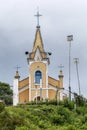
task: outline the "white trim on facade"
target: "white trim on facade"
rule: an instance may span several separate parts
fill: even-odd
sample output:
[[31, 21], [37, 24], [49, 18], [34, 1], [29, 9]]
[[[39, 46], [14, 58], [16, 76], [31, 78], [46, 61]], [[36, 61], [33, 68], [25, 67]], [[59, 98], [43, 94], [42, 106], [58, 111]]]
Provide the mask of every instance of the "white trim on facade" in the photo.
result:
[[18, 82], [19, 80], [15, 78], [13, 84], [13, 106], [16, 106], [19, 102], [19, 95], [18, 86]]
[[46, 99], [50, 98], [48, 96], [48, 61], [46, 64], [46, 89], [47, 87], [46, 94]]
[[28, 89], [29, 89], [29, 85], [27, 86], [26, 86], [22, 88], [19, 89], [19, 94], [24, 91]]

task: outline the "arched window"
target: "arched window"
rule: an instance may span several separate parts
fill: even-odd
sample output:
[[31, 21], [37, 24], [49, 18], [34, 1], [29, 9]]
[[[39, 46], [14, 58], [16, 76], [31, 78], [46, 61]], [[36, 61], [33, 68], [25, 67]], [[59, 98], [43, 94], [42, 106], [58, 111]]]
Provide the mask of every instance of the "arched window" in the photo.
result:
[[42, 79], [42, 75], [41, 71], [37, 70], [35, 73], [35, 83], [40, 84], [40, 79]]

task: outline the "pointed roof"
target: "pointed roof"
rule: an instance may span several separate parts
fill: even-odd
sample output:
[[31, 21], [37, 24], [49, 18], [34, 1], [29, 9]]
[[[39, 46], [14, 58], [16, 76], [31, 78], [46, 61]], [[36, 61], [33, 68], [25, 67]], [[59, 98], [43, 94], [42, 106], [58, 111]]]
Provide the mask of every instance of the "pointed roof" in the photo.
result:
[[38, 51], [36, 50], [39, 50], [42, 60], [47, 60], [48, 62], [49, 63], [50, 63], [49, 59], [47, 55], [47, 52], [45, 52], [43, 43], [40, 30], [40, 26], [37, 26], [36, 31], [35, 40], [34, 41], [33, 48], [31, 53], [29, 53], [29, 60], [34, 60], [36, 52]]
[[41, 35], [40, 28], [37, 28], [36, 31], [36, 33], [33, 47], [32, 52], [35, 52], [37, 49], [38, 47], [40, 50], [40, 52], [44, 52], [44, 48], [42, 39]]

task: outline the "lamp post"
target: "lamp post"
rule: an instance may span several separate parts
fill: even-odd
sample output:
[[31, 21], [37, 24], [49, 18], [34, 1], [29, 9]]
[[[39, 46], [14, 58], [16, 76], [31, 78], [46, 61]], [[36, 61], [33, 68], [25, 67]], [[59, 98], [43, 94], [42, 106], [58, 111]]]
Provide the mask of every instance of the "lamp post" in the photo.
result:
[[78, 84], [79, 92], [79, 96], [81, 94], [80, 87], [80, 82], [79, 77], [78, 68], [79, 58], [74, 58], [74, 62], [76, 65], [77, 76]]
[[73, 41], [73, 35], [69, 35], [67, 36], [67, 40], [69, 43], [69, 99], [71, 102], [71, 41]]

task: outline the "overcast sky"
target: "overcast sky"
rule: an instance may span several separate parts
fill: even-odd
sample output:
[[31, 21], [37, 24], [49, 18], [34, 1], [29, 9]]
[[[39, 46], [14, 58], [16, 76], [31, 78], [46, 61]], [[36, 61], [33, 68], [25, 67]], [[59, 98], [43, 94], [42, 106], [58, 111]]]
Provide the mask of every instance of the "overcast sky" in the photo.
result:
[[79, 58], [79, 66], [78, 64], [80, 82], [81, 92], [83, 96], [87, 97], [87, 54], [86, 56], [87, 50], [87, 0], [0, 0], [0, 81], [8, 83], [13, 86], [13, 81], [17, 65], [21, 67], [19, 71], [20, 73], [21, 79], [26, 78], [29, 74], [27, 61], [26, 60], [25, 51], [27, 51], [31, 52], [32, 50], [34, 40], [36, 31], [37, 19], [33, 16], [35, 15], [37, 11], [37, 7], [39, 7], [40, 14], [44, 15], [40, 18], [40, 20], [41, 32], [43, 40], [45, 51], [49, 51], [52, 52], [52, 56], [50, 57], [51, 63], [49, 66], [49, 75], [57, 79], [60, 68], [58, 67], [61, 63], [64, 67], [63, 69], [64, 79], [64, 86], [67, 90], [68, 88], [68, 53], [69, 44], [67, 41], [67, 35], [73, 35], [73, 38], [71, 50], [71, 87], [73, 92], [77, 92], [78, 94], [78, 85], [76, 71], [76, 67], [73, 61], [75, 57]]

